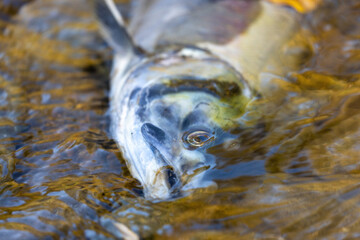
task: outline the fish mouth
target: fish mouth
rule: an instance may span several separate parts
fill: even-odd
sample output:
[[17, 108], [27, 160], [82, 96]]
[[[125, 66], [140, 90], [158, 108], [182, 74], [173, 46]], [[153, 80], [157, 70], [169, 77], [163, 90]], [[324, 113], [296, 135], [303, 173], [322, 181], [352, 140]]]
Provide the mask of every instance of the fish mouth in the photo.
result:
[[[173, 189], [175, 187], [179, 185], [179, 181], [180, 181], [176, 174], [173, 166], [172, 166], [155, 146], [151, 144], [149, 144], [151, 147], [151, 149], [155, 155], [156, 158], [161, 165], [163, 165], [157, 172], [154, 179], [155, 182], [159, 175], [164, 175], [165, 177], [166, 182], [169, 187], [169, 189]], [[153, 185], [155, 183], [154, 181]]]
[[156, 161], [156, 165], [160, 166], [158, 169], [152, 172], [148, 173], [151, 180], [148, 184], [144, 184], [145, 196], [147, 198], [159, 200], [163, 200], [175, 198], [180, 195], [180, 190], [182, 185], [181, 180], [178, 176], [179, 176], [173, 166], [171, 165], [154, 145], [149, 144], [155, 156]]
[[[211, 166], [203, 163], [192, 166], [180, 172], [175, 169], [165, 158], [160, 152], [157, 148], [152, 145], [152, 150], [155, 154], [157, 162], [164, 165], [160, 167], [153, 173], [151, 184], [144, 185], [144, 193], [146, 198], [151, 199], [157, 201], [169, 200], [178, 198], [184, 196], [185, 192], [183, 190], [184, 186], [186, 188], [192, 189], [198, 184], [202, 182], [202, 178], [205, 173], [211, 168]], [[177, 161], [183, 161], [181, 158]]]
[[144, 139], [153, 154], [155, 162], [148, 164], [152, 164], [159, 167], [155, 170], [144, 174], [150, 174], [146, 179], [152, 179], [145, 187], [146, 194], [152, 198], [159, 198], [161, 194], [161, 196], [166, 196], [166, 198], [171, 198], [179, 194], [181, 185], [181, 181], [174, 166], [172, 165], [155, 145], [157, 143], [161, 145], [166, 141], [166, 134], [159, 128], [150, 123], [146, 123], [142, 125], [141, 131]]

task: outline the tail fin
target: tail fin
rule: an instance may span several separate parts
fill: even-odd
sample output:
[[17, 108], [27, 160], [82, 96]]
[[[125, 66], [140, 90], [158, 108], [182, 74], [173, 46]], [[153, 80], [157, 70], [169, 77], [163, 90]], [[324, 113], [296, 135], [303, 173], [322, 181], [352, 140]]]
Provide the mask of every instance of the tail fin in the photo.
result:
[[94, 0], [94, 7], [95, 13], [101, 25], [101, 30], [104, 37], [108, 43], [116, 52], [122, 56], [137, 55], [141, 52], [140, 49], [135, 46], [129, 34], [125, 28], [123, 19], [120, 13], [117, 9], [113, 1], [114, 0]]

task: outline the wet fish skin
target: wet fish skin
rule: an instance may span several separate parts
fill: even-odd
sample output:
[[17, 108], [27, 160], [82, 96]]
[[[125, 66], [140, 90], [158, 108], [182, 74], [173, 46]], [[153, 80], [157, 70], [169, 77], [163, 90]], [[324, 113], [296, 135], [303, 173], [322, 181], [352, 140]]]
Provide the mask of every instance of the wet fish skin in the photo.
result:
[[[169, 199], [194, 188], [205, 187], [215, 183], [204, 180], [205, 170], [215, 166], [215, 158], [206, 150], [231, 138], [229, 131], [233, 126], [238, 126], [248, 104], [254, 96], [253, 91], [240, 73], [241, 71], [251, 77], [251, 86], [257, 86], [257, 75], [273, 55], [278, 57], [276, 50], [293, 31], [293, 21], [288, 21], [274, 38], [269, 38], [269, 43], [254, 46], [251, 42], [261, 43], [265, 41], [256, 41], [252, 35], [240, 37], [241, 49], [248, 55], [237, 58], [230, 54], [229, 61], [225, 58], [233, 45], [237, 46], [238, 34], [244, 31], [243, 27], [234, 29], [229, 36], [229, 44], [218, 45], [219, 41], [209, 42], [196, 40], [193, 45], [183, 45], [181, 41], [176, 44], [158, 39], [161, 34], [155, 33], [156, 37], [149, 35], [150, 41], [145, 41], [150, 47], [143, 51], [136, 47], [131, 36], [127, 32], [112, 1], [108, 0], [95, 0], [95, 9], [105, 37], [115, 51], [111, 80], [110, 104], [111, 108], [111, 131], [133, 176], [138, 179], [144, 188], [145, 198], [161, 200]], [[261, 17], [254, 29], [267, 29], [266, 21], [271, 18], [271, 24], [279, 23], [288, 17], [281, 9], [281, 18], [272, 19], [278, 12], [270, 7], [270, 16]], [[228, 0], [233, 5], [241, 1]], [[231, 7], [225, 5], [227, 11], [231, 11]], [[198, 0], [203, 4], [211, 1]], [[195, 44], [206, 47], [200, 49]], [[184, 1], [193, 6], [197, 4]], [[154, 0], [149, 5], [158, 2]], [[257, 6], [257, 0], [252, 3]], [[133, 30], [133, 34], [140, 34]], [[213, 51], [215, 55], [205, 49]], [[159, 0], [161, 4], [165, 0]]]

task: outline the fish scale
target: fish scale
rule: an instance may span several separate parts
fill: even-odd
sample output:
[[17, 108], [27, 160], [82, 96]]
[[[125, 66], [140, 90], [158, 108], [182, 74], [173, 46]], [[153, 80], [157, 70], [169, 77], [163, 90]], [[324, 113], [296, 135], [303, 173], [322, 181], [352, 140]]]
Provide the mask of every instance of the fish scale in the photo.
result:
[[111, 132], [125, 159], [132, 175], [143, 185], [145, 198], [156, 200], [165, 200], [191, 193], [194, 188], [216, 186], [214, 182], [206, 178], [206, 171], [216, 166], [216, 158], [206, 150], [232, 139], [231, 129], [245, 128], [240, 119], [246, 111], [248, 104], [266, 89], [267, 74], [262, 74], [264, 70], [269, 69], [272, 75], [282, 76], [294, 66], [283, 66], [277, 69], [277, 62], [282, 53], [282, 46], [295, 34], [297, 27], [297, 18], [292, 10], [260, 1], [207, 1], [203, 0], [189, 1], [160, 0], [135, 2], [128, 29], [125, 27], [120, 14], [111, 0], [96, 0], [94, 6], [104, 37], [115, 52], [111, 80], [111, 90], [110, 99], [112, 123]]

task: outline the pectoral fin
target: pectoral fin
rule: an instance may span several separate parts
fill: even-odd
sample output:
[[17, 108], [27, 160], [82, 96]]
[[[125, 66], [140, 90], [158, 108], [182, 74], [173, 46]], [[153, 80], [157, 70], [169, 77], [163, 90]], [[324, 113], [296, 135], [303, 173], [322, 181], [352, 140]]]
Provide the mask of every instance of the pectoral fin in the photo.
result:
[[131, 37], [125, 28], [123, 19], [120, 13], [114, 4], [113, 0], [94, 0], [94, 10], [97, 17], [100, 23], [101, 27], [101, 31], [104, 37], [110, 46], [121, 56], [127, 57], [130, 55], [139, 55], [141, 51], [134, 44]]

